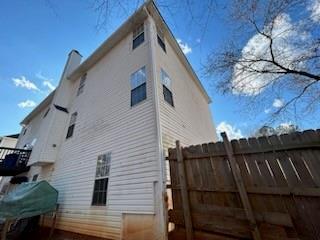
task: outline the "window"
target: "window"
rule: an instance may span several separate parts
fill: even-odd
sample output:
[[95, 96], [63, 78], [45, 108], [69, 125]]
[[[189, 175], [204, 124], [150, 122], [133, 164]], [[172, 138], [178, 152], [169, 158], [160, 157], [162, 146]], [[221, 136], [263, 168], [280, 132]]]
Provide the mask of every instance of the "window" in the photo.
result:
[[43, 117], [44, 118], [47, 116], [50, 110], [50, 108], [48, 108]]
[[23, 131], [23, 135], [25, 135], [27, 131], [27, 127], [24, 127]]
[[161, 80], [163, 88], [163, 93], [165, 101], [171, 105], [172, 106], [174, 106], [172, 91], [171, 80], [166, 72], [162, 69], [161, 70]]
[[131, 80], [130, 78], [131, 86], [131, 106], [133, 106], [142, 101], [146, 99], [146, 73], [145, 66], [143, 67], [131, 75]]
[[32, 179], [32, 181], [37, 181], [39, 175], [37, 174], [35, 174]]
[[110, 168], [111, 160], [111, 152], [98, 156], [96, 171], [94, 186], [92, 202], [92, 205], [101, 206], [106, 205], [107, 195], [108, 184]]
[[136, 28], [133, 32], [133, 41], [132, 48], [133, 50], [137, 47], [142, 43], [144, 42], [144, 24], [141, 24], [140, 26]]
[[77, 96], [78, 96], [83, 92], [84, 88], [87, 75], [87, 73], [85, 73], [80, 79], [79, 88], [78, 86]]
[[71, 137], [72, 137], [76, 121], [77, 116], [77, 112], [74, 112], [71, 116], [69, 125], [66, 138], [67, 139]]
[[166, 47], [164, 39], [164, 37], [163, 33], [159, 30], [158, 29], [157, 37], [158, 43], [163, 50], [165, 53], [166, 51]]
[[64, 107], [54, 104], [54, 106], [57, 110], [67, 113], [69, 113], [68, 110]]

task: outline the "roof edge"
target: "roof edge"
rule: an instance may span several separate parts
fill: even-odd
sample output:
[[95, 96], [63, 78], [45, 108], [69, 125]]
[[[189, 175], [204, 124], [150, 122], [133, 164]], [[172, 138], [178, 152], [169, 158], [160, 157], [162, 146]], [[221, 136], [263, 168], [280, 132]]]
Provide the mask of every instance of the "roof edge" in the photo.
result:
[[83, 62], [66, 78], [73, 80], [77, 79], [80, 77], [103, 57], [117, 44], [117, 40], [122, 39], [129, 31], [129, 27], [136, 22], [146, 19], [150, 10], [150, 6], [158, 16], [160, 20], [154, 19], [157, 21], [161, 20], [161, 23], [165, 28], [169, 35], [170, 39], [174, 46], [174, 49], [177, 53], [179, 58], [187, 69], [190, 74], [209, 104], [212, 102], [210, 97], [201, 82], [191, 65], [189, 61], [178, 44], [176, 39], [161, 14], [158, 8], [153, 0], [149, 0], [143, 4], [108, 38]]
[[19, 133], [15, 133], [17, 134], [12, 134], [4, 136], [1, 137], [12, 138], [18, 139], [17, 138], [19, 137]]
[[177, 41], [169, 27], [161, 14], [160, 10], [159, 10], [154, 1], [151, 0], [148, 4], [147, 6], [149, 6], [151, 5], [156, 12], [160, 18], [160, 20], [161, 22], [168, 32], [173, 44], [174, 44], [174, 48], [177, 52], [180, 59], [194, 79], [196, 83], [207, 100], [207, 101], [209, 105], [212, 101], [210, 97], [204, 87], [194, 70], [192, 66], [186, 56], [183, 52]]
[[148, 16], [148, 15], [144, 7], [151, 2], [149, 1], [140, 6], [123, 24], [104, 41], [91, 55], [87, 58], [72, 72], [66, 77], [70, 80], [74, 80], [80, 77], [89, 69], [94, 65], [110, 51], [118, 42], [120, 40], [125, 36], [131, 31], [131, 26], [136, 23], [139, 23], [145, 20]]
[[20, 125], [28, 124], [30, 121], [32, 119], [43, 109], [51, 103], [52, 101], [56, 90], [54, 90], [31, 111], [20, 123]]

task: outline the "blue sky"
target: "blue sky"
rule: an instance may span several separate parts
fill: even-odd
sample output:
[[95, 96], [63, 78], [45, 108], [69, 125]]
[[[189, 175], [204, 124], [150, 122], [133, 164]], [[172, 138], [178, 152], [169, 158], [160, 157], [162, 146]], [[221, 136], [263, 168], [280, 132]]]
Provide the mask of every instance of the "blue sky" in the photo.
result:
[[[32, 109], [37, 104], [57, 85], [68, 54], [72, 49], [76, 49], [86, 58], [125, 20], [136, 6], [132, 1], [123, 1], [128, 3], [125, 11], [118, 11], [102, 30], [98, 31], [96, 27], [97, 21], [97, 14], [92, 7], [93, 0], [83, 1], [56, 1], [38, 0], [32, 1], [6, 0], [1, 2], [0, 29], [0, 107], [2, 113], [0, 128], [0, 135], [12, 134], [20, 131], [19, 123]], [[186, 21], [190, 15], [188, 11], [177, 6], [173, 6], [168, 12], [166, 8], [161, 7], [163, 15], [175, 36], [180, 42], [185, 51], [187, 56], [213, 101], [210, 106], [215, 124], [218, 125], [223, 122], [233, 128], [234, 132], [245, 136], [251, 133], [262, 124], [261, 120], [266, 113], [263, 111], [252, 118], [245, 114], [239, 114], [242, 106], [238, 104], [238, 99], [231, 96], [224, 96], [217, 92], [213, 86], [214, 78], [207, 78], [203, 76], [203, 67], [209, 53], [222, 47], [225, 40], [231, 36], [229, 23], [223, 20], [224, 10], [219, 8], [219, 14], [213, 14], [205, 27], [195, 21]], [[314, 121], [300, 123], [301, 128], [314, 128], [319, 127]], [[203, 10], [199, 7], [194, 13], [201, 14]], [[274, 103], [274, 99], [270, 99], [270, 106]]]

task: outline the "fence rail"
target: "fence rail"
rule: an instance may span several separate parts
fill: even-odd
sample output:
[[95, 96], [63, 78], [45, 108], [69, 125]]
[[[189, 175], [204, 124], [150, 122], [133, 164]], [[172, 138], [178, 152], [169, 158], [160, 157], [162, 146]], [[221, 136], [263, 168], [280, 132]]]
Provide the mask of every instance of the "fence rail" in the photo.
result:
[[[169, 220], [179, 228], [192, 228], [192, 230], [186, 229], [187, 235], [193, 234], [193, 231], [203, 231], [214, 234], [237, 238], [270, 239], [320, 239], [320, 130], [309, 130], [302, 132], [298, 132], [277, 136], [232, 140], [231, 143], [225, 136], [223, 142], [211, 143], [181, 148], [169, 149], [169, 157], [171, 184], [167, 187], [171, 188], [173, 201], [173, 209], [169, 211]], [[185, 176], [181, 178], [181, 174]]]

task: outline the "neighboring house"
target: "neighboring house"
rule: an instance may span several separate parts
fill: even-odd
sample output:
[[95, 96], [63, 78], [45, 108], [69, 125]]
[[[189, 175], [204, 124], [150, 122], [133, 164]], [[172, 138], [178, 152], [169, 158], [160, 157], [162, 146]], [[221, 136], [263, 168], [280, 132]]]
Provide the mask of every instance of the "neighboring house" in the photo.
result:
[[33, 146], [29, 164], [32, 168], [26, 174], [30, 180], [47, 179], [59, 192], [59, 200], [60, 206], [56, 228], [63, 230], [110, 239], [164, 239], [166, 210], [164, 200], [166, 177], [165, 155], [168, 148], [174, 146], [177, 139], [185, 146], [202, 142], [211, 142], [217, 139], [209, 108], [210, 99], [152, 0], [148, 1], [139, 9], [89, 57], [81, 63], [81, 55], [73, 49], [70, 53], [58, 87], [22, 121], [23, 128], [20, 135], [17, 147]]
[[[9, 135], [0, 137], [0, 148], [15, 148], [18, 140], [19, 134], [12, 134], [14, 135]], [[2, 194], [5, 194], [8, 189], [9, 180], [11, 179], [7, 178], [2, 178], [0, 174], [0, 199]], [[1, 150], [0, 152], [0, 162], [2, 158], [1, 154]]]
[[0, 138], [0, 147], [11, 148], [15, 148], [18, 140], [19, 134], [12, 134], [14, 135], [9, 135], [1, 137]]

